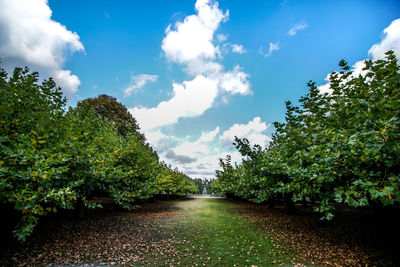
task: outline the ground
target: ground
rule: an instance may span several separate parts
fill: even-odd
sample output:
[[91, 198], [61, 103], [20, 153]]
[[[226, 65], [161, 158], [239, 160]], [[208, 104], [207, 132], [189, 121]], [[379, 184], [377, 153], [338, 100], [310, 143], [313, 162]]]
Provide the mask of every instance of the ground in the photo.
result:
[[392, 246], [385, 246], [385, 241], [380, 242], [376, 229], [383, 227], [374, 223], [367, 223], [360, 227], [360, 223], [367, 218], [365, 214], [348, 215], [344, 210], [342, 216], [338, 216], [335, 222], [328, 225], [321, 223], [316, 215], [312, 213], [310, 208], [298, 208], [299, 212], [295, 215], [287, 215], [279, 204], [273, 211], [265, 206], [223, 199], [203, 199], [196, 199], [165, 201], [153, 201], [134, 211], [119, 211], [107, 209], [91, 212], [83, 219], [75, 219], [68, 217], [56, 217], [48, 218], [42, 222], [41, 226], [27, 242], [22, 244], [15, 242], [8, 243], [0, 252], [0, 266], [49, 266], [83, 264], [140, 266], [146, 265], [157, 266], [247, 266], [293, 265], [342, 266], [381, 266], [396, 265], [396, 248], [391, 250]]

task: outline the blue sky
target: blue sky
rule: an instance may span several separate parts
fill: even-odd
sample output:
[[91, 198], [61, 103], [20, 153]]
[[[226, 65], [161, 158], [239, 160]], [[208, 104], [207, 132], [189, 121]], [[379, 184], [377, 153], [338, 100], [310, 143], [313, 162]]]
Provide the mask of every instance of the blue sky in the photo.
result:
[[330, 72], [335, 70], [340, 59], [346, 60], [357, 69], [364, 58], [382, 58], [384, 49], [392, 49], [400, 55], [400, 9], [400, 1], [292, 1], [244, 1], [231, 0], [209, 1], [124, 1], [0, 0], [0, 55], [3, 67], [10, 71], [15, 65], [27, 65], [41, 73], [43, 77], [53, 76], [73, 106], [80, 100], [102, 94], [113, 95], [127, 107], [138, 121], [149, 142], [166, 162], [178, 167], [193, 177], [212, 178], [219, 158], [231, 153], [235, 160], [241, 158], [231, 145], [233, 136], [246, 137], [253, 143], [267, 145], [273, 130], [271, 124], [284, 118], [284, 100], [295, 102], [307, 92], [306, 82], [313, 79], [324, 90], [329, 87], [325, 79]]

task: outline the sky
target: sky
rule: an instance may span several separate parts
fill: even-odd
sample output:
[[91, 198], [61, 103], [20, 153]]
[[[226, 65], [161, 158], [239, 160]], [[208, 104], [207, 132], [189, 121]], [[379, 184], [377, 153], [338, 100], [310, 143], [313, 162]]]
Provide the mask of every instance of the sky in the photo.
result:
[[235, 136], [248, 139], [253, 144], [267, 146], [274, 131], [273, 121], [284, 121], [285, 101], [289, 100], [296, 104], [301, 96], [307, 93], [306, 83], [311, 79], [316, 82], [322, 92], [329, 91], [328, 73], [338, 70], [337, 63], [344, 58], [357, 73], [362, 72], [363, 59], [381, 59], [390, 48], [400, 57], [400, 0], [339, 0], [335, 1], [281, 0], [260, 1], [219, 0], [142, 1], [0, 0], [0, 66], [10, 72], [16, 66], [28, 66], [33, 71], [39, 71], [42, 79], [53, 77], [68, 99], [68, 105], [75, 106], [78, 101], [103, 94], [114, 96], [125, 105], [138, 122], [149, 143], [166, 163], [178, 168], [193, 178], [214, 178], [219, 159], [231, 154], [233, 161], [239, 161], [241, 157], [232, 144]]

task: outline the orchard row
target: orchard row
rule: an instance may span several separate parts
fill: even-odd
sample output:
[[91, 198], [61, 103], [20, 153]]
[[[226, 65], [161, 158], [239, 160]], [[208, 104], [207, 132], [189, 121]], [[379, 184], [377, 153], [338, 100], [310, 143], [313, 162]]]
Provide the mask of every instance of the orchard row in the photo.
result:
[[396, 205], [400, 202], [400, 68], [393, 51], [388, 51], [384, 60], [366, 61], [364, 69], [359, 73], [353, 72], [344, 60], [340, 62], [341, 71], [331, 73], [329, 81], [330, 92], [322, 93], [312, 81], [308, 83], [309, 93], [299, 100], [299, 107], [286, 102], [286, 119], [284, 123], [274, 123], [276, 130], [271, 142], [267, 147], [251, 146], [248, 140], [235, 138], [235, 146], [243, 156], [241, 164], [232, 164], [230, 157], [220, 161], [221, 169], [217, 171], [217, 179], [212, 185], [213, 190], [228, 195], [250, 200], [258, 203], [265, 202], [272, 204], [278, 199], [286, 199], [290, 211], [294, 206], [295, 202], [312, 200], [316, 202], [315, 211], [322, 213], [322, 219], [333, 219], [336, 202], [353, 207], [370, 206], [378, 207]]
[[193, 181], [186, 175], [160, 161], [156, 152], [146, 143], [143, 135], [139, 133], [136, 121], [122, 104], [118, 103], [115, 98], [104, 95], [82, 101], [74, 108], [67, 108], [61, 91], [52, 79], [38, 82], [38, 73], [30, 73], [28, 69], [16, 68], [10, 78], [4, 70], [0, 71], [0, 199], [2, 206], [12, 206], [19, 216], [19, 222], [14, 231], [14, 235], [22, 241], [31, 234], [40, 217], [49, 213], [54, 213], [61, 209], [81, 209], [85, 207], [100, 206], [91, 200], [95, 196], [111, 196], [117, 204], [128, 209], [136, 207], [138, 200], [147, 199], [156, 194], [184, 195], [198, 190]]

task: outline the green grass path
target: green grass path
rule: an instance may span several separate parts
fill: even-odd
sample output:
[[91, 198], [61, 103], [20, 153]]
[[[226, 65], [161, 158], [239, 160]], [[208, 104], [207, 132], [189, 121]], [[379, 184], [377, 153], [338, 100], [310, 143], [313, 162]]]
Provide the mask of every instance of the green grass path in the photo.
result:
[[173, 234], [170, 244], [165, 248], [165, 252], [150, 260], [155, 265], [192, 266], [269, 266], [279, 264], [286, 264], [293, 265], [296, 261], [295, 252], [286, 250], [284, 245], [278, 243], [272, 236], [258, 228], [257, 225], [248, 218], [238, 213], [238, 207], [226, 200], [220, 199], [191, 199], [193, 200], [178, 201], [174, 202], [175, 208], [178, 209], [180, 215], [167, 221], [164, 227], [168, 232]]

